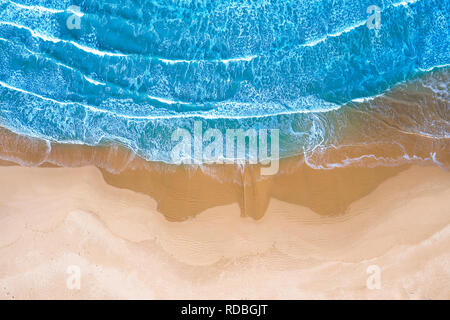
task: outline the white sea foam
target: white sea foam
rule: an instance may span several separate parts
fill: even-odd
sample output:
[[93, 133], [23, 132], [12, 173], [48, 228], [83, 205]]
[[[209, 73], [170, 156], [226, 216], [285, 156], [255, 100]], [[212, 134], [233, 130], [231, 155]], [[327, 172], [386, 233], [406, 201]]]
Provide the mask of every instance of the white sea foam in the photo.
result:
[[86, 80], [91, 83], [95, 85], [107, 86], [106, 85], [106, 83], [100, 82], [93, 79], [84, 75], [83, 76], [85, 79]]
[[232, 62], [240, 62], [244, 61], [248, 62], [253, 60], [253, 59], [257, 58], [257, 55], [251, 55], [253, 56], [249, 56], [241, 57], [224, 59], [196, 60], [175, 59], [159, 58], [156, 59], [166, 64], [175, 64], [184, 63], [188, 64], [195, 63], [204, 63], [208, 62], [215, 63], [219, 63], [228, 64]]
[[[429, 157], [420, 157], [416, 155], [409, 156], [406, 152], [401, 156], [394, 158], [389, 158], [380, 156], [376, 156], [372, 154], [362, 155], [358, 157], [347, 158], [343, 159], [339, 162], [334, 162], [318, 164], [310, 161], [309, 157], [305, 154], [305, 163], [310, 167], [314, 169], [321, 170], [330, 170], [338, 168], [342, 168], [357, 164], [358, 164], [370, 167], [383, 166], [396, 166], [407, 163], [409, 164], [414, 163], [434, 163], [443, 169], [444, 164], [440, 162], [436, 159], [436, 152], [430, 152]], [[373, 163], [365, 163], [364, 165], [364, 160], [373, 160]]]
[[[367, 19], [359, 22], [336, 32], [331, 34], [327, 34], [324, 36], [320, 38], [313, 40], [310, 41], [301, 45], [303, 47], [311, 47], [316, 45], [327, 40], [329, 38], [338, 37], [345, 33], [351, 32], [352, 31], [366, 24], [367, 23]], [[406, 7], [410, 4], [416, 3], [417, 2], [421, 0], [406, 0], [396, 3], [392, 3], [392, 6], [395, 7], [402, 6]]]
[[[238, 119], [261, 118], [281, 115], [285, 115], [307, 113], [319, 113], [328, 112], [339, 109], [341, 107], [337, 105], [333, 108], [327, 109], [301, 110], [291, 110], [273, 113], [253, 115], [244, 115], [240, 116], [232, 115], [214, 115], [198, 112], [186, 113], [182, 114], [176, 113], [164, 115], [158, 115], [138, 116], [121, 114], [82, 103], [74, 102], [62, 102], [55, 99], [49, 98], [36, 93], [12, 86], [0, 80], [0, 86], [26, 94], [31, 95], [43, 100], [52, 102], [61, 105], [71, 105], [80, 106], [90, 110], [92, 112], [108, 114], [120, 118], [140, 120], [141, 119], [151, 120], [155, 119], [171, 119], [182, 118], [187, 119], [192, 118], [215, 119]], [[161, 98], [157, 98], [163, 101], [168, 101], [171, 103], [178, 103], [176, 102]]]
[[442, 64], [444, 65], [439, 65], [428, 68], [419, 68], [417, 69], [423, 72], [430, 72], [438, 69], [445, 68], [450, 66], [450, 64]]
[[170, 105], [178, 104], [185, 105], [189, 105], [190, 103], [177, 100], [172, 100], [165, 98], [158, 97], [154, 96], [148, 95], [149, 98], [155, 100], [156, 100], [162, 103]]
[[385, 96], [386, 92], [378, 94], [372, 96], [357, 98], [352, 99], [351, 102], [357, 103], [361, 103], [368, 102], [380, 97]]
[[[81, 44], [71, 40], [66, 40], [62, 39], [46, 34], [37, 31], [29, 27], [19, 24], [7, 21], [0, 21], [0, 25], [7, 25], [21, 29], [29, 31], [33, 37], [37, 38], [54, 43], [63, 43], [70, 44], [83, 51], [87, 53], [93, 54], [102, 57], [106, 56], [113, 57], [130, 57], [129, 54], [118, 53], [114, 52], [104, 51]], [[221, 63], [226, 64], [238, 62], [248, 62], [258, 57], [255, 55], [250, 56], [240, 57], [235, 58], [221, 59], [189, 60], [179, 59], [153, 58], [163, 63], [171, 65], [176, 64], [185, 63], [189, 64], [194, 63]]]
[[403, 1], [396, 3], [391, 4], [395, 7], [402, 6], [406, 7], [410, 4], [412, 4], [417, 2], [420, 0], [403, 0]]
[[26, 94], [31, 95], [43, 100], [52, 102], [61, 105], [79, 105], [89, 109], [95, 112], [110, 113], [107, 111], [103, 110], [87, 105], [75, 102], [63, 102], [50, 98], [40, 95], [36, 93], [12, 86], [2, 81], [0, 81], [0, 86], [4, 87], [8, 89], [20, 92]]
[[0, 21], [0, 25], [7, 25], [11, 26], [29, 31], [33, 37], [41, 39], [45, 41], [56, 43], [67, 43], [72, 45], [83, 51], [99, 56], [125, 57], [125, 54], [103, 51], [83, 45], [79, 44], [74, 41], [61, 39], [38, 32], [26, 26], [6, 21]]
[[57, 43], [61, 41], [60, 39], [57, 39], [53, 37], [42, 34], [26, 26], [25, 26], [11, 22], [5, 21], [0, 21], [0, 25], [5, 25], [12, 26], [17, 28], [26, 30], [30, 32], [33, 37], [38, 38], [39, 38], [45, 41], [49, 41], [55, 43]]
[[127, 55], [125, 54], [108, 52], [106, 51], [101, 51], [97, 49], [93, 48], [83, 45], [76, 43], [78, 42], [63, 40], [59, 40], [68, 43], [69, 43], [86, 52], [94, 54], [100, 56], [104, 57], [103, 56], [122, 57], [126, 57]]
[[30, 5], [32, 6], [17, 3], [10, 0], [9, 1], [10, 3], [19, 8], [36, 11], [42, 12], [55, 13], [60, 13], [64, 12], [64, 10], [54, 9], [36, 5]]
[[351, 32], [357, 28], [362, 26], [366, 24], [368, 20], [364, 20], [354, 25], [350, 26], [331, 34], [326, 34], [326, 35], [322, 37], [308, 42], [300, 45], [303, 47], [312, 47], [320, 43], [325, 41], [329, 38], [338, 37], [345, 33]]

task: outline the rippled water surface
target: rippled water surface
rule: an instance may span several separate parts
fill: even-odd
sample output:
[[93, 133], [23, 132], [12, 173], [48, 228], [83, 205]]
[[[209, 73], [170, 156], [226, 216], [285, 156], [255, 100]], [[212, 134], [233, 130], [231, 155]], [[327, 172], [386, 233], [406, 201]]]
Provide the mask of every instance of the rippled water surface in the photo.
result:
[[[434, 92], [443, 92], [448, 107], [447, 68], [450, 61], [449, 20], [450, 2], [439, 0], [398, 1], [394, 0], [316, 1], [312, 0], [260, 1], [176, 1], [90, 1], [0, 0], [0, 124], [16, 132], [57, 142], [95, 145], [113, 142], [122, 144], [149, 160], [171, 162], [171, 135], [177, 127], [192, 130], [194, 121], [202, 121], [204, 127], [225, 130], [229, 128], [278, 128], [281, 134], [281, 156], [287, 156], [327, 144], [338, 131], [326, 121], [327, 112], [351, 104], [356, 108], [366, 98], [386, 93], [397, 85], [422, 77], [436, 69], [442, 69], [445, 79], [428, 78], [422, 82]], [[369, 28], [367, 8], [373, 5], [380, 7], [380, 29]], [[80, 8], [79, 18], [80, 28], [68, 29], [67, 21], [74, 18], [73, 5]], [[438, 134], [448, 136], [447, 125]]]

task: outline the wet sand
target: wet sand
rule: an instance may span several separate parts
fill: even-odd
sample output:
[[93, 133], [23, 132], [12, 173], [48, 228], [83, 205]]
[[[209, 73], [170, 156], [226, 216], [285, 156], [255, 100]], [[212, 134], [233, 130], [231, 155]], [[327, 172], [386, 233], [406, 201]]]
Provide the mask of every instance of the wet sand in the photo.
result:
[[356, 145], [327, 150], [318, 156], [312, 154], [309, 161], [320, 157], [322, 162], [338, 162], [349, 157], [357, 158], [364, 154], [376, 155], [376, 161], [370, 157], [342, 167], [315, 169], [305, 162], [304, 156], [298, 156], [280, 160], [278, 173], [270, 176], [260, 176], [261, 165], [211, 165], [193, 166], [173, 165], [147, 161], [119, 146], [90, 147], [77, 145], [51, 144], [43, 140], [17, 135], [6, 129], [0, 129], [0, 142], [3, 147], [0, 151], [0, 159], [0, 165], [19, 165], [35, 167], [80, 167], [93, 165], [99, 168], [105, 181], [112, 186], [137, 192], [147, 195], [157, 202], [159, 211], [170, 221], [182, 221], [195, 216], [212, 207], [237, 203], [241, 216], [259, 219], [268, 211], [269, 201], [273, 198], [282, 201], [307, 207], [323, 216], [344, 214], [350, 204], [373, 191], [380, 183], [415, 164], [438, 166], [429, 154], [435, 154], [440, 167], [447, 171], [450, 166], [450, 139], [431, 139], [417, 135], [407, 135], [408, 141], [404, 141], [402, 147], [406, 152], [418, 154], [417, 158], [405, 161], [402, 154], [398, 152], [398, 142], [387, 144], [381, 143], [363, 146]]

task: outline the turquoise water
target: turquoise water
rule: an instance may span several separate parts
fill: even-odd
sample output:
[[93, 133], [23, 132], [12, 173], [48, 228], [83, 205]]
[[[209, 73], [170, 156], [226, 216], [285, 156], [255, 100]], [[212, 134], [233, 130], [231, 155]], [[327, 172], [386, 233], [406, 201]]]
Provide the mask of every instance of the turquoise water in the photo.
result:
[[[0, 0], [0, 124], [16, 132], [57, 142], [93, 145], [116, 143], [124, 145], [149, 160], [171, 162], [170, 153], [175, 143], [170, 139], [174, 130], [184, 128], [192, 131], [194, 121], [202, 121], [204, 129], [215, 128], [220, 130], [257, 128], [280, 129], [282, 157], [312, 149], [327, 142], [327, 137], [333, 136], [333, 128], [326, 126], [326, 112], [362, 98], [382, 94], [397, 84], [450, 64], [449, 29], [450, 0], [380, 1], [371, 0], [339, 1], [292, 0], [278, 1], [120, 1]], [[369, 29], [367, 8], [373, 4], [380, 8], [380, 29]], [[80, 7], [80, 28], [68, 29], [66, 20], [73, 19], [73, 12], [67, 9], [72, 5]]]

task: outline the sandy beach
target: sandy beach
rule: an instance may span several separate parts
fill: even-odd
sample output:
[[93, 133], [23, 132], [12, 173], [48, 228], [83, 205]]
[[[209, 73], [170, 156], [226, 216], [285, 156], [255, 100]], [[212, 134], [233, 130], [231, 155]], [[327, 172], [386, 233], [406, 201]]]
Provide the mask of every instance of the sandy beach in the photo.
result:
[[[260, 176], [260, 165], [179, 165], [148, 161], [119, 145], [90, 146], [58, 143], [17, 134], [5, 128], [0, 129], [0, 299], [281, 299], [450, 299], [450, 269], [450, 158], [445, 117], [447, 107], [443, 100], [429, 98], [429, 92], [420, 95], [399, 90], [368, 105], [356, 108], [350, 105], [326, 114], [326, 121], [340, 133], [336, 146], [312, 154], [293, 156], [280, 160], [278, 173], [271, 176]], [[421, 124], [432, 123], [433, 137], [422, 133]]]
[[[450, 6], [442, 0], [413, 1], [254, 1], [88, 1], [1, 1], [0, 24], [0, 135], [0, 300], [53, 299], [224, 299], [421, 299], [450, 299], [450, 38], [448, 24]], [[232, 315], [216, 305], [201, 315]], [[176, 316], [197, 315], [182, 307]], [[237, 306], [241, 315], [254, 315], [251, 310]]]
[[[411, 166], [386, 179], [366, 195], [352, 202], [341, 215], [323, 215], [308, 207], [271, 198], [265, 215], [257, 219], [242, 215], [238, 203], [213, 206], [184, 221], [170, 221], [159, 211], [157, 201], [145, 194], [108, 185], [97, 167], [69, 168], [30, 168], [4, 165], [0, 170], [2, 181], [0, 193], [0, 295], [2, 299], [95, 298], [137, 298], [162, 299], [166, 298], [269, 299], [327, 298], [338, 299], [449, 299], [450, 273], [448, 247], [450, 243], [450, 173], [439, 168]], [[380, 268], [381, 289], [369, 289], [367, 284], [371, 268]], [[73, 289], [68, 282], [74, 267], [81, 272], [80, 287]], [[178, 206], [181, 217], [184, 211], [183, 206]]]

